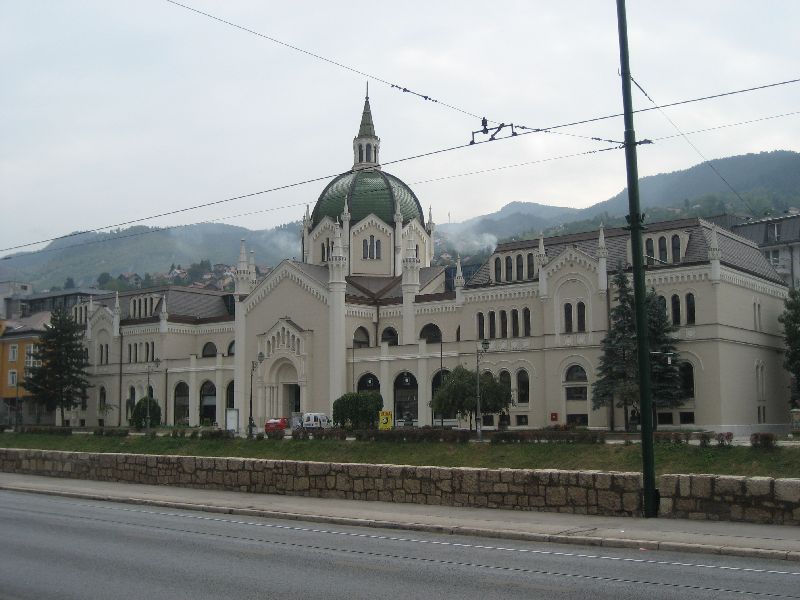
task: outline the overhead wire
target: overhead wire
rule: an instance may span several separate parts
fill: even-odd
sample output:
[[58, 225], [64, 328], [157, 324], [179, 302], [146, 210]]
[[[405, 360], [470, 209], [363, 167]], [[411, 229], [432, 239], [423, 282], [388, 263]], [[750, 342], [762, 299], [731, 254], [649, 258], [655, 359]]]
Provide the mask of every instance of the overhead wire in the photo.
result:
[[704, 164], [708, 166], [717, 176], [731, 191], [750, 211], [753, 215], [757, 214], [752, 205], [739, 194], [739, 193], [711, 162], [679, 127], [674, 120], [670, 118], [636, 80], [632, 75], [629, 75], [630, 79], [640, 91], [654, 106], [659, 112], [672, 126], [678, 133], [702, 159]]
[[[98, 232], [117, 227], [132, 225], [154, 219], [222, 204], [238, 200], [283, 190], [328, 179], [337, 175], [338, 173], [312, 178], [259, 191], [230, 197], [205, 203], [194, 205], [109, 225], [89, 229], [81, 231], [4, 248], [0, 248], [0, 252], [7, 252], [92, 232]], [[535, 133], [552, 133], [552, 130], [611, 119], [622, 116], [622, 112], [610, 115], [590, 118], [552, 126], [544, 128], [529, 128], [513, 136], [501, 137], [477, 141], [473, 144], [466, 143], [406, 157], [383, 163], [389, 165], [488, 143], [494, 141], [505, 140]], [[799, 78], [694, 98], [678, 101], [663, 105], [634, 110], [633, 113], [639, 113], [713, 99], [786, 85], [800, 82]], [[612, 140], [607, 141], [617, 143]]]

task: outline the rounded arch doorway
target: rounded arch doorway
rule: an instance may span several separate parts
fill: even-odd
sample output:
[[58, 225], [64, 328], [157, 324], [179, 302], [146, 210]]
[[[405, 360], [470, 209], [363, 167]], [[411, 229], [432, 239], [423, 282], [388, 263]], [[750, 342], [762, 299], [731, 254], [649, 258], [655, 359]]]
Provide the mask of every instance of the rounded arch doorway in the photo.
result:
[[401, 373], [395, 378], [394, 385], [394, 417], [396, 426], [417, 426], [419, 411], [418, 402], [418, 384], [414, 375], [406, 371]]
[[210, 381], [206, 380], [202, 385], [200, 389], [200, 424], [208, 426], [216, 423], [216, 386]]
[[359, 378], [357, 385], [357, 391], [360, 392], [370, 392], [368, 391], [380, 392], [380, 383], [377, 377], [371, 373], [366, 373]]
[[293, 363], [288, 360], [284, 360], [274, 367], [272, 381], [274, 382], [272, 403], [270, 407], [273, 417], [288, 417], [295, 413], [301, 413], [301, 390], [298, 379], [298, 373], [296, 368]]

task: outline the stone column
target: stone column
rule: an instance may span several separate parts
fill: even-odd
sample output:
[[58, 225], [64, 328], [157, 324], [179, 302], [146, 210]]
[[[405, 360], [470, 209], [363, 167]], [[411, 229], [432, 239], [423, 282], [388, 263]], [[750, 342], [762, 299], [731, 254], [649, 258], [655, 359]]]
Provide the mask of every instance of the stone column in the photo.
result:
[[431, 397], [431, 387], [429, 379], [429, 367], [428, 346], [426, 340], [419, 340], [419, 357], [417, 361], [418, 407], [418, 426], [432, 425], [432, 413], [429, 404]]
[[197, 374], [196, 370], [197, 366], [197, 355], [193, 353], [190, 357], [190, 362], [189, 366], [190, 370], [188, 375], [189, 399], [189, 426], [193, 427], [199, 425], [199, 389], [197, 383]]
[[216, 421], [219, 427], [224, 427], [225, 423], [225, 394], [223, 374], [222, 353], [218, 351], [216, 356], [216, 360], [214, 382], [216, 390]]

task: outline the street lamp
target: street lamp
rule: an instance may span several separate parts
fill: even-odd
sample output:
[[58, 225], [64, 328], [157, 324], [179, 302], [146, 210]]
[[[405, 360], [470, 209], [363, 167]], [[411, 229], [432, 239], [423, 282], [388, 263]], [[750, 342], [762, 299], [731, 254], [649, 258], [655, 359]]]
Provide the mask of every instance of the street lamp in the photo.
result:
[[476, 351], [476, 430], [478, 442], [482, 440], [482, 419], [480, 399], [480, 358], [489, 350], [489, 340], [483, 339], [477, 344]]
[[[146, 407], [146, 432], [149, 433], [150, 425], [151, 425], [150, 408], [151, 401], [153, 400], [151, 392], [150, 383], [150, 376], [154, 369], [151, 365], [147, 365], [147, 385], [148, 399]], [[160, 366], [160, 362], [161, 362], [159, 358], [155, 358], [152, 362], [154, 363], [156, 370]]]
[[257, 360], [252, 361], [251, 367], [250, 384], [249, 406], [248, 439], [253, 439], [253, 432], [255, 425], [253, 418], [253, 375], [260, 363], [262, 363], [265, 357], [263, 352], [259, 352], [257, 356]]

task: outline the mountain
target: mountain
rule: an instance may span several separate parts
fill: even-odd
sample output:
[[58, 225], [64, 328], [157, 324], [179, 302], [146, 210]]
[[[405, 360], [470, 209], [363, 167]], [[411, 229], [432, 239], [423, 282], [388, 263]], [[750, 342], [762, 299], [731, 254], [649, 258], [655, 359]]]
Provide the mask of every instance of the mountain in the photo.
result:
[[[0, 281], [11, 278], [32, 282], [37, 290], [62, 283], [71, 276], [79, 286], [92, 284], [100, 273], [108, 272], [115, 276], [121, 272], [156, 273], [167, 271], [171, 264], [187, 266], [204, 259], [217, 263], [235, 264], [241, 238], [246, 238], [260, 264], [274, 265], [284, 258], [299, 256], [300, 222], [295, 222], [268, 230], [256, 231], [224, 224], [202, 224], [166, 229], [135, 227], [110, 233], [81, 233], [54, 241], [44, 251], [18, 255], [12, 260], [0, 261]], [[640, 180], [641, 205], [649, 221], [734, 212], [762, 216], [770, 212], [781, 212], [792, 206], [800, 206], [800, 152], [774, 151], [725, 158], [712, 161], [716, 173], [705, 163], [688, 169], [646, 177]], [[436, 230], [436, 250], [442, 264], [451, 263], [457, 253], [467, 264], [484, 261], [501, 239], [534, 237], [541, 231], [548, 233], [568, 233], [593, 229], [601, 222], [611, 226], [623, 224], [627, 209], [627, 189], [613, 197], [583, 209], [551, 206], [533, 202], [513, 202], [494, 213], [477, 217], [461, 223], [439, 224]], [[734, 194], [719, 174], [735, 189]]]
[[188, 267], [192, 263], [208, 258], [213, 263], [236, 264], [241, 238], [247, 238], [248, 249], [254, 249], [258, 264], [274, 265], [284, 258], [298, 255], [300, 250], [300, 222], [295, 222], [268, 230], [252, 231], [242, 227], [223, 224], [201, 224], [165, 229], [138, 226], [109, 233], [78, 233], [53, 241], [41, 252], [21, 253], [12, 260], [0, 262], [0, 281], [11, 278], [31, 282], [37, 291], [55, 285], [62, 286], [67, 277], [73, 277], [77, 286], [93, 285], [100, 273], [107, 272], [115, 276], [121, 272], [154, 273], [167, 272], [172, 264]]

